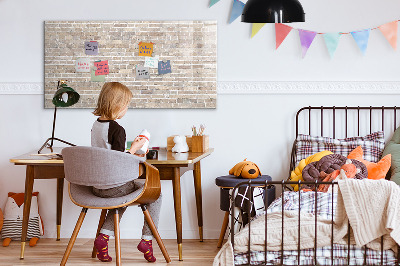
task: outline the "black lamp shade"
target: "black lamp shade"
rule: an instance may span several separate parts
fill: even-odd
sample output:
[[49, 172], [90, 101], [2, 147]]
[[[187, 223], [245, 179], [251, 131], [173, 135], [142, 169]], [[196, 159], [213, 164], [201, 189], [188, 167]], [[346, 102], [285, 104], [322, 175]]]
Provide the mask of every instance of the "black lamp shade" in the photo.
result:
[[243, 10], [242, 15], [241, 21], [249, 23], [280, 23], [301, 22], [305, 22], [305, 16], [303, 8], [301, 4], [298, 0], [249, 0], [245, 5]]
[[68, 107], [73, 105], [79, 101], [80, 96], [76, 91], [69, 87], [65, 84], [61, 84], [58, 88], [59, 88], [54, 95], [52, 102], [56, 107]]

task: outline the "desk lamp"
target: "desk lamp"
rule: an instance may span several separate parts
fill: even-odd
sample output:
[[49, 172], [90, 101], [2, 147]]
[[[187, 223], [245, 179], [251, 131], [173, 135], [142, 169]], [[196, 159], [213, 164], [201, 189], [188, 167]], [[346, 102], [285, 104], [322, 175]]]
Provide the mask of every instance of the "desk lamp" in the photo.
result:
[[249, 0], [245, 5], [242, 14], [241, 21], [249, 23], [280, 23], [301, 22], [305, 22], [305, 16], [303, 8], [301, 4], [298, 0]]
[[[39, 155], [43, 148], [48, 147], [53, 153], [53, 141], [56, 140], [69, 145], [71, 146], [75, 146], [75, 145], [63, 140], [54, 137], [56, 117], [57, 107], [68, 107], [73, 105], [79, 101], [80, 95], [74, 90], [70, 87], [67, 86], [66, 81], [67, 80], [60, 80], [59, 82], [58, 80], [57, 90], [54, 95], [52, 101], [55, 107], [54, 112], [53, 125], [52, 134], [51, 138], [48, 138], [39, 150], [38, 153]], [[50, 145], [49, 141], [51, 141]]]

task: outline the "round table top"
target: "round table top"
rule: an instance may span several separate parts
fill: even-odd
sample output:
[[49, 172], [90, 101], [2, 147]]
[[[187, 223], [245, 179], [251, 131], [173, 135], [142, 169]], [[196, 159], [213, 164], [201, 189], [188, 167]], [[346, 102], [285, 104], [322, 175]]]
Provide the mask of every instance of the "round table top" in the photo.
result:
[[264, 181], [269, 180], [267, 181], [272, 181], [272, 179], [270, 176], [266, 175], [262, 175], [256, 178], [252, 179], [248, 179], [240, 177], [237, 177], [233, 175], [229, 175], [225, 176], [221, 176], [216, 178], [215, 181], [216, 185], [220, 187], [229, 188], [233, 188], [238, 184], [242, 182], [246, 182], [251, 180], [252, 182], [255, 181]]

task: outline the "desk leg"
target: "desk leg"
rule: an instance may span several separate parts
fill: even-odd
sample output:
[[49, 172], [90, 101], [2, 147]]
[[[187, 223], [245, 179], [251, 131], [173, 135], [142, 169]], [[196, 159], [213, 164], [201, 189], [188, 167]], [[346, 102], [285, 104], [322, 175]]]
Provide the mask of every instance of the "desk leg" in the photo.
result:
[[174, 170], [173, 185], [174, 204], [175, 214], [176, 225], [177, 237], [178, 249], [179, 257], [179, 261], [182, 261], [182, 222], [181, 201], [181, 196], [180, 175], [180, 168], [178, 167], [174, 167], [173, 170]]
[[203, 242], [203, 225], [202, 206], [202, 199], [201, 180], [201, 174], [200, 161], [196, 163], [195, 162], [193, 171], [194, 181], [195, 193], [196, 201], [197, 213], [199, 230], [200, 242]]
[[57, 181], [57, 222], [57, 241], [60, 241], [60, 234], [61, 224], [62, 212], [63, 194], [64, 182], [64, 178], [58, 178]]
[[25, 249], [28, 227], [29, 218], [31, 203], [33, 186], [34, 182], [34, 166], [30, 165], [27, 165], [26, 171], [25, 190], [24, 199], [23, 220], [22, 224], [21, 241], [21, 250], [20, 259], [24, 259], [24, 253]]

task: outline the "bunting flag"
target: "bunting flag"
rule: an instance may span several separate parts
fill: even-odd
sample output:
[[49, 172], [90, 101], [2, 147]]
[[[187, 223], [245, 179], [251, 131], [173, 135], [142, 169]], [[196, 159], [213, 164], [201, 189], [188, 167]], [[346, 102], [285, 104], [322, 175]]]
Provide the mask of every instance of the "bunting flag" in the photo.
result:
[[304, 58], [307, 52], [315, 37], [317, 33], [318, 32], [309, 31], [300, 29], [298, 30], [299, 32], [300, 40], [302, 48], [302, 58]]
[[293, 28], [284, 24], [279, 23], [275, 23], [276, 41], [276, 49], [278, 49], [278, 48], [290, 32], [292, 29]]
[[209, 7], [211, 7], [215, 4], [221, 0], [210, 0]]
[[340, 38], [342, 34], [338, 33], [325, 33], [327, 34], [323, 34], [324, 39], [329, 53], [331, 58], [332, 58], [337, 48], [339, 41]]
[[365, 29], [367, 30], [353, 31], [352, 30], [351, 35], [353, 35], [353, 37], [361, 51], [362, 54], [365, 55], [365, 51], [367, 50], [369, 35], [369, 34], [371, 31], [371, 29]]
[[241, 15], [245, 5], [244, 3], [238, 0], [234, 0], [231, 12], [231, 17], [230, 15], [229, 23], [231, 23], [235, 20]]
[[253, 38], [266, 23], [252, 23], [252, 31], [251, 38]]
[[397, 37], [398, 25], [398, 21], [392, 21], [394, 22], [387, 23], [378, 27], [380, 31], [381, 31], [388, 41], [395, 51], [397, 48]]

